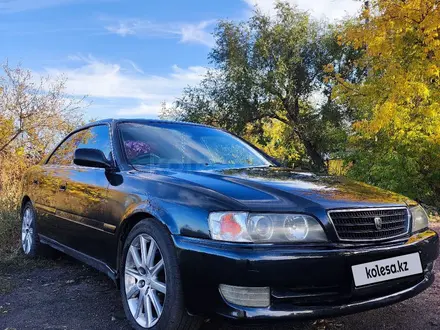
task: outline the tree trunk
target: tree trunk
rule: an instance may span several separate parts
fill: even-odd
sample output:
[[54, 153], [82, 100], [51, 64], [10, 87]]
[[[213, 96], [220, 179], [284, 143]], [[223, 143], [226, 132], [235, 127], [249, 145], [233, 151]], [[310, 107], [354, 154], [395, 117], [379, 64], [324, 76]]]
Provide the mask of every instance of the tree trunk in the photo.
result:
[[315, 146], [308, 140], [300, 137], [300, 138], [303, 143], [306, 150], [307, 154], [310, 158], [312, 160], [313, 170], [320, 172], [321, 171], [327, 171], [327, 167], [325, 162], [323, 158], [320, 153], [316, 150]]
[[321, 155], [317, 150], [317, 149], [313, 143], [307, 138], [304, 135], [301, 131], [297, 129], [295, 123], [291, 123], [292, 126], [294, 131], [300, 140], [303, 144], [306, 150], [307, 155], [309, 156], [312, 162], [312, 166], [313, 170], [318, 172], [327, 171], [327, 167], [323, 157]]
[[303, 144], [306, 150], [307, 154], [310, 158], [312, 162], [312, 166], [314, 171], [327, 171], [327, 167], [325, 162], [323, 158], [314, 145], [298, 128], [299, 115], [300, 111], [300, 102], [298, 97], [295, 97], [292, 103], [288, 98], [280, 98], [287, 113], [288, 120], [294, 131], [300, 140]]

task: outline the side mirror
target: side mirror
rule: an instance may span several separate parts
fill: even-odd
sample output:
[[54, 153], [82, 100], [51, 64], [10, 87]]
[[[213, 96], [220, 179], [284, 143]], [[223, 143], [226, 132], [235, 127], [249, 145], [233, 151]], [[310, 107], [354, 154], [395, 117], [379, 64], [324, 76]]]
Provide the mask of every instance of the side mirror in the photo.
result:
[[80, 148], [75, 151], [74, 156], [74, 164], [81, 166], [100, 168], [110, 169], [112, 166], [111, 162], [107, 160], [107, 159], [102, 151], [97, 149], [84, 148]]

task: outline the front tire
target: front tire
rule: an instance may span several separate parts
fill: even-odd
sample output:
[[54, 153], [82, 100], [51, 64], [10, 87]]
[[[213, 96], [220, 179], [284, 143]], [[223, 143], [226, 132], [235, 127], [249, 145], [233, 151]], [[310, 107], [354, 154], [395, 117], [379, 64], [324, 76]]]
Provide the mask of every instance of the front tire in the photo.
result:
[[200, 320], [187, 314], [184, 304], [183, 293], [175, 248], [170, 236], [162, 224], [154, 219], [145, 219], [137, 224], [129, 233], [124, 243], [120, 268], [120, 285], [124, 311], [133, 329], [165, 329], [169, 330], [178, 329], [199, 329]]

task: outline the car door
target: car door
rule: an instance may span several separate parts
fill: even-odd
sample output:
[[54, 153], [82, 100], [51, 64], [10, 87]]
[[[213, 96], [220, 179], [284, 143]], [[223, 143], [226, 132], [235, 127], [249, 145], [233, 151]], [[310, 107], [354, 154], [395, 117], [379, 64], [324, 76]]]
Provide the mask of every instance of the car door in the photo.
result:
[[56, 210], [60, 197], [64, 190], [66, 179], [71, 169], [74, 152], [81, 138], [82, 133], [76, 132], [67, 137], [52, 153], [47, 161], [39, 167], [39, 171], [32, 172], [31, 180], [35, 189], [35, 204], [39, 218], [38, 222], [39, 232], [49, 238], [58, 241], [62, 241], [64, 237], [60, 237], [59, 221], [57, 221]]
[[[103, 260], [105, 251], [114, 234], [115, 227], [105, 222], [106, 217], [105, 210], [107, 194], [107, 190], [109, 183], [105, 169], [73, 165], [73, 155], [72, 162], [61, 181], [62, 185], [56, 201], [56, 217], [59, 224], [58, 234], [59, 242], [88, 255]], [[111, 162], [112, 158], [109, 127], [107, 124], [90, 127], [82, 131], [79, 141], [76, 145], [76, 149], [81, 148], [88, 148], [101, 150]]]

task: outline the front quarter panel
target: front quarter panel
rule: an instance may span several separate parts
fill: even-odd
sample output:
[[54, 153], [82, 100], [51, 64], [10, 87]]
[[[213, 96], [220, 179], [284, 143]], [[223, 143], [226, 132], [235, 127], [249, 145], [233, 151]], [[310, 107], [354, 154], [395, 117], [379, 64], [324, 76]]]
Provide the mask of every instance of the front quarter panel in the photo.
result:
[[207, 191], [196, 185], [185, 186], [166, 177], [152, 173], [139, 175], [137, 171], [129, 171], [109, 175], [108, 208], [113, 217], [113, 224], [118, 227], [118, 234], [125, 221], [134, 215], [141, 213], [146, 213], [154, 217], [166, 225], [171, 234], [203, 238], [210, 238], [208, 222], [207, 221], [208, 215], [211, 210], [226, 210], [234, 205], [213, 196]]

